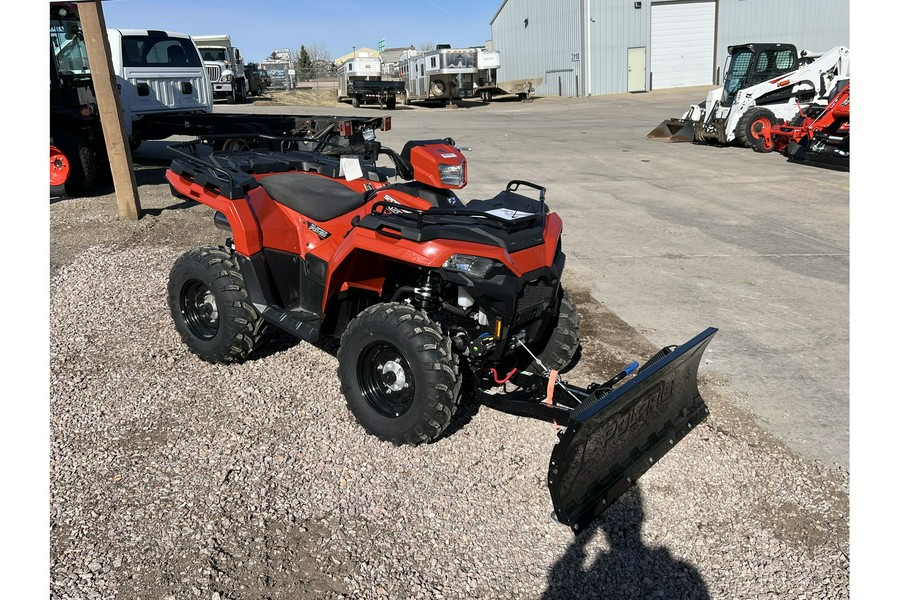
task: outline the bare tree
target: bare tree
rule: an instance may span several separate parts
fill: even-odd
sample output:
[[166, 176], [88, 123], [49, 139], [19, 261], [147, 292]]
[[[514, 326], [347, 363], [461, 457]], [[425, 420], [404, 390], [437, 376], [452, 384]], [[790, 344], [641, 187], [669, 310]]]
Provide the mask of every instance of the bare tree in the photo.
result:
[[312, 62], [316, 63], [320, 61], [331, 62], [332, 60], [331, 55], [323, 43], [316, 42], [306, 47], [307, 51]]
[[435, 49], [437, 45], [433, 42], [428, 41], [426, 42], [422, 42], [417, 46], [417, 50], [424, 52], [427, 52]]

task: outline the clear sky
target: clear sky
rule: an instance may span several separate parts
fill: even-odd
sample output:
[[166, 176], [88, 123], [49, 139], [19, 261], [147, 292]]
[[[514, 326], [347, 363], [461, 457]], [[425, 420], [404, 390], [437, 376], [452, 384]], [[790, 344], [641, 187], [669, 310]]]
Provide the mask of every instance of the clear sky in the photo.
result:
[[458, 47], [481, 46], [491, 38], [490, 22], [501, 5], [503, 0], [394, 0], [382, 2], [363, 0], [109, 0], [102, 3], [107, 26], [111, 28], [162, 29], [197, 35], [227, 34], [248, 60], [256, 61], [264, 59], [277, 49], [288, 48], [296, 51], [302, 45], [310, 46], [316, 44], [324, 46], [334, 59], [362, 47], [377, 49], [379, 40], [384, 38], [387, 48], [446, 43]]

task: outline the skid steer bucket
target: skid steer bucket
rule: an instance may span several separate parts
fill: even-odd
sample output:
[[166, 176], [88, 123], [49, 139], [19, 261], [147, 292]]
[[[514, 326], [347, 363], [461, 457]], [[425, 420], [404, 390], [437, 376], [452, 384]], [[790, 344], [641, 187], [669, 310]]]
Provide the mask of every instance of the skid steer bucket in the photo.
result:
[[664, 121], [654, 129], [647, 135], [647, 139], [671, 142], [690, 142], [694, 141], [694, 121], [686, 119], [669, 119]]
[[603, 512], [643, 474], [708, 415], [708, 409], [699, 392], [697, 385], [698, 366], [704, 351], [717, 329], [711, 327], [681, 346], [648, 362], [637, 375], [612, 391], [596, 392], [574, 410], [552, 454], [548, 474], [548, 485], [554, 507], [554, 518], [578, 533]]

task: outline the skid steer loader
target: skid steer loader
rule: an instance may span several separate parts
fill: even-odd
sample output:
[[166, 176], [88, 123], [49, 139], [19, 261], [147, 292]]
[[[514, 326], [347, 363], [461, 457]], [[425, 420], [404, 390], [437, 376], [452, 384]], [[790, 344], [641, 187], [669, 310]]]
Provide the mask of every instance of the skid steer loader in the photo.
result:
[[849, 79], [849, 48], [838, 46], [822, 54], [812, 54], [807, 51], [798, 52], [794, 45], [782, 43], [751, 43], [729, 47], [723, 86], [710, 91], [705, 102], [690, 107], [681, 118], [667, 119], [648, 134], [647, 139], [671, 142], [695, 142], [725, 145], [734, 143], [753, 148], [760, 136], [767, 137], [772, 127], [790, 121], [809, 106], [825, 106], [832, 91], [839, 81]]

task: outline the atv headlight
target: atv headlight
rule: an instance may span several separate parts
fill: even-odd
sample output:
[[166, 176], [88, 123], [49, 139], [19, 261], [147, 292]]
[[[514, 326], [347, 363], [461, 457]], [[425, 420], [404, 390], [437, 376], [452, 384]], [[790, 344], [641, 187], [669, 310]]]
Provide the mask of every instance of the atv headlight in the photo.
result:
[[468, 274], [478, 278], [483, 278], [494, 265], [494, 261], [487, 258], [468, 255], [454, 254], [443, 264], [443, 268]]
[[442, 183], [446, 185], [462, 187], [465, 183], [465, 163], [455, 165], [443, 164], [438, 164], [440, 176]]

